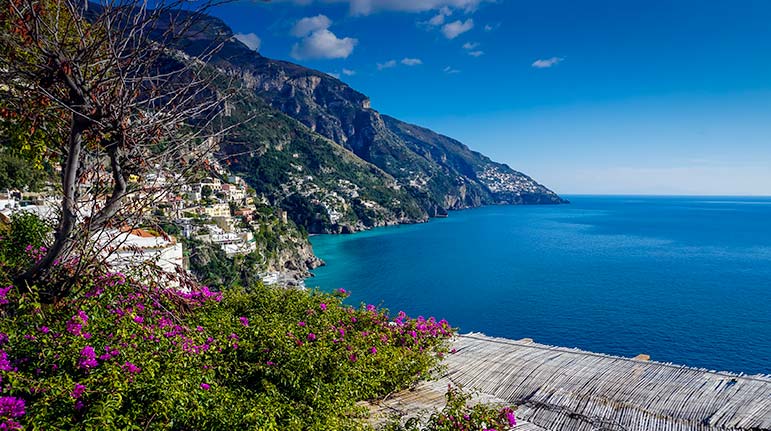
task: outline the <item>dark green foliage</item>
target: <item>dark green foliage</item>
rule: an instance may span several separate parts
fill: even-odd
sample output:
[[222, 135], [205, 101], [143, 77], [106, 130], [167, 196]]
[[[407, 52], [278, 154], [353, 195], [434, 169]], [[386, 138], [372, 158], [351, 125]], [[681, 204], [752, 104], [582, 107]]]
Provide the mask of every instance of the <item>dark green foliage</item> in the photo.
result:
[[[312, 233], [339, 232], [358, 223], [368, 227], [401, 219], [416, 221], [426, 219], [426, 214], [415, 199], [406, 192], [395, 187], [396, 181], [383, 171], [335, 143], [312, 132], [298, 122], [271, 108], [251, 92], [243, 92], [234, 104], [234, 113], [230, 121], [244, 122], [234, 129], [221, 144], [220, 152], [232, 171], [244, 177], [257, 194], [266, 196], [273, 204], [286, 210], [295, 223]], [[336, 223], [331, 222], [325, 208], [319, 204], [331, 191], [344, 198], [354, 206], [343, 213], [342, 219]], [[362, 200], [349, 197], [352, 188], [362, 198], [376, 202], [381, 209], [362, 220], [359, 216], [364, 208]]]
[[48, 237], [52, 230], [50, 225], [32, 213], [22, 211], [13, 215], [10, 219], [10, 224], [6, 226], [0, 225], [0, 279], [12, 277], [33, 263], [33, 257], [45, 250], [44, 246], [48, 243]]
[[0, 151], [0, 191], [4, 191], [7, 189], [16, 189], [32, 191], [36, 191], [40, 190], [51, 176], [45, 168], [35, 168], [32, 162], [11, 154], [6, 151]]
[[199, 240], [193, 238], [184, 241], [184, 249], [189, 265], [189, 269], [203, 284], [211, 286], [219, 287], [232, 286], [238, 279], [238, 272], [232, 260], [217, 246], [205, 243]]

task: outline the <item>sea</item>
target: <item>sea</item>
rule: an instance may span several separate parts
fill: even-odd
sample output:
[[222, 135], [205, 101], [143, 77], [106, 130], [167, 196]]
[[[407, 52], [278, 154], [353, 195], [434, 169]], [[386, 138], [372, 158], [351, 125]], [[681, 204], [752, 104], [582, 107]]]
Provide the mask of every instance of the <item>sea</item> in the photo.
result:
[[327, 265], [314, 271], [315, 276], [305, 284], [328, 292], [341, 287], [351, 292], [349, 304], [373, 304], [410, 314], [445, 318], [462, 333], [475, 332], [514, 339], [533, 338], [536, 342], [628, 357], [646, 353], [654, 360], [722, 371], [771, 374], [771, 197], [565, 196], [571, 204], [552, 206], [493, 206], [450, 212], [449, 217], [422, 224], [387, 227], [350, 235], [321, 235], [310, 238], [315, 252]]

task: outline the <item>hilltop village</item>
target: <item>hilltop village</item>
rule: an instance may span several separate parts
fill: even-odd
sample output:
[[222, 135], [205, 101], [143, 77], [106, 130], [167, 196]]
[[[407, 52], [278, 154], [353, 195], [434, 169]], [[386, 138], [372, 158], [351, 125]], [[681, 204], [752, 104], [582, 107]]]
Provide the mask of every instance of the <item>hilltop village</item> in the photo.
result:
[[[303, 272], [276, 267], [275, 256], [266, 255], [258, 244], [258, 234], [264, 242], [266, 231], [282, 231], [281, 226], [290, 223], [286, 212], [271, 206], [266, 198], [257, 196], [241, 177], [233, 175], [212, 160], [207, 160], [207, 173], [194, 181], [184, 180], [181, 175], [170, 172], [156, 171], [143, 177], [131, 176], [129, 181], [136, 191], [128, 199], [127, 206], [140, 207], [145, 218], [114, 227], [104, 240], [95, 238], [96, 242], [103, 241], [111, 252], [109, 259], [114, 266], [128, 268], [140, 263], [151, 262], [168, 272], [190, 269], [190, 251], [193, 244], [204, 244], [221, 251], [229, 259], [255, 254], [259, 265], [259, 276], [265, 284], [302, 285]], [[40, 193], [14, 189], [0, 191], [0, 223], [8, 223], [15, 213], [32, 213], [49, 222], [55, 222], [60, 198], [53, 189], [47, 188]], [[94, 184], [84, 183], [81, 187], [85, 195], [94, 188]], [[85, 214], [80, 214], [83, 220], [88, 218], [88, 205], [83, 205]], [[82, 201], [89, 201], [87, 194]]]

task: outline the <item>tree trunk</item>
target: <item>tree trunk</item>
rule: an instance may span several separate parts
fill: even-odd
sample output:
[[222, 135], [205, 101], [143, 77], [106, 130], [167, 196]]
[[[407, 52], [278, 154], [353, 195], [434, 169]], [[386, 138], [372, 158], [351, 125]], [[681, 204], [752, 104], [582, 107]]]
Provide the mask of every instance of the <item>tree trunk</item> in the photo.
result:
[[[43, 258], [26, 271], [14, 279], [14, 284], [17, 288], [30, 287], [40, 280], [48, 273], [54, 264], [63, 261], [71, 250], [74, 239], [72, 234], [77, 220], [76, 207], [78, 196], [78, 174], [83, 141], [83, 133], [91, 125], [89, 120], [77, 114], [73, 114], [68, 141], [68, 150], [63, 163], [62, 177], [63, 195], [61, 208], [62, 214], [55, 232], [55, 240]], [[65, 286], [69, 283], [53, 283], [49, 286], [40, 287], [41, 300], [45, 302], [52, 302], [63, 297], [67, 294]]]

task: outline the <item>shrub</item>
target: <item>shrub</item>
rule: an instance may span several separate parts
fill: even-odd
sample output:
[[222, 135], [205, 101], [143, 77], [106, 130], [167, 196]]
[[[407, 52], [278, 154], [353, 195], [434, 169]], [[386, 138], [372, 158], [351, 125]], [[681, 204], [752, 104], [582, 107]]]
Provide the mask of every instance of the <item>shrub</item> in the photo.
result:
[[45, 245], [52, 230], [51, 226], [36, 215], [30, 212], [20, 211], [11, 216], [10, 224], [6, 226], [0, 226], [0, 280], [5, 277], [11, 277], [33, 263], [33, 259], [45, 253]]
[[10, 286], [0, 289], [0, 378], [0, 427], [32, 429], [241, 430], [305, 429], [350, 430], [367, 428], [360, 419], [365, 412], [354, 403], [401, 389], [426, 376], [437, 363], [452, 329], [446, 322], [420, 318], [410, 319], [403, 312], [392, 318], [387, 311], [369, 305], [354, 309], [343, 304], [344, 291], [328, 294], [253, 286], [250, 292], [231, 290], [221, 293], [202, 288], [187, 292], [141, 283], [120, 273], [103, 273], [77, 280], [72, 296], [54, 305], [41, 305], [33, 293], [21, 293]]

